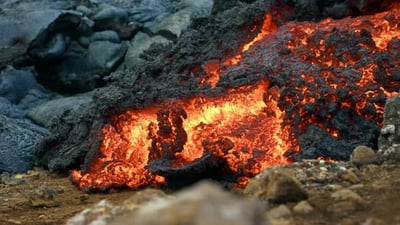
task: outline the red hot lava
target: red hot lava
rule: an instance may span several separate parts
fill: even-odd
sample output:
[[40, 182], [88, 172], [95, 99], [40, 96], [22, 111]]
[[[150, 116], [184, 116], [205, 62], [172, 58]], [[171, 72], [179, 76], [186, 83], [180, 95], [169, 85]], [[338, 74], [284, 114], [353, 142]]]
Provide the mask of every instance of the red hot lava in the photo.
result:
[[[246, 59], [252, 57], [260, 64], [267, 57], [272, 57], [272, 52], [287, 52], [280, 59], [295, 63], [299, 61], [308, 62], [310, 66], [298, 69], [299, 77], [306, 82], [292, 82], [293, 95], [284, 92], [283, 87], [272, 85], [270, 79], [265, 78], [253, 85], [245, 85], [238, 88], [228, 90], [225, 95], [214, 97], [198, 96], [166, 102], [141, 109], [129, 109], [124, 113], [110, 116], [110, 123], [103, 127], [104, 138], [100, 147], [101, 157], [94, 158], [90, 163], [89, 169], [83, 173], [77, 170], [71, 171], [72, 179], [81, 189], [100, 190], [111, 187], [124, 187], [135, 188], [151, 185], [163, 185], [165, 181], [164, 177], [152, 174], [147, 168], [151, 160], [163, 158], [173, 159], [172, 167], [180, 167], [191, 163], [209, 151], [225, 160], [230, 170], [241, 173], [237, 181], [238, 186], [245, 186], [250, 178], [271, 165], [289, 163], [284, 153], [290, 149], [298, 151], [297, 139], [294, 135], [292, 121], [296, 120], [296, 128], [302, 130], [309, 124], [314, 124], [336, 137], [341, 135], [335, 128], [329, 126], [307, 110], [307, 106], [323, 98], [327, 102], [338, 102], [340, 107], [354, 108], [358, 115], [375, 120], [378, 124], [382, 122], [384, 102], [373, 100], [391, 96], [397, 91], [390, 87], [398, 87], [397, 79], [387, 80], [391, 85], [383, 85], [374, 73], [379, 64], [371, 61], [361, 62], [360, 51], [369, 54], [386, 51], [400, 54], [400, 41], [390, 42], [400, 38], [400, 13], [398, 5], [393, 5], [392, 10], [378, 14], [338, 20], [327, 19], [318, 23], [312, 22], [290, 22], [278, 27], [271, 14], [267, 14], [260, 32], [251, 43], [244, 44], [237, 55], [222, 60], [211, 60], [202, 66], [206, 73], [199, 83], [199, 87], [207, 83], [213, 88], [217, 86], [222, 73], [229, 74], [229, 68], [243, 64]], [[355, 37], [362, 41], [354, 42], [354, 48], [340, 53], [341, 48], [348, 50], [348, 46], [340, 46], [340, 40], [332, 44], [328, 38], [331, 34], [339, 31], [351, 40]], [[390, 57], [390, 62], [383, 60], [379, 66], [383, 67], [387, 75], [399, 68], [388, 64], [399, 65], [400, 57]], [[349, 70], [356, 71], [359, 76], [352, 80], [353, 89], [348, 87], [349, 82], [344, 74]], [[285, 101], [297, 110], [295, 116], [278, 102]], [[273, 70], [269, 78], [279, 73]], [[321, 156], [321, 159], [333, 159], [328, 156]], [[318, 92], [316, 88], [325, 90]], [[317, 72], [313, 66], [318, 66]], [[221, 143], [213, 145], [208, 143]]]

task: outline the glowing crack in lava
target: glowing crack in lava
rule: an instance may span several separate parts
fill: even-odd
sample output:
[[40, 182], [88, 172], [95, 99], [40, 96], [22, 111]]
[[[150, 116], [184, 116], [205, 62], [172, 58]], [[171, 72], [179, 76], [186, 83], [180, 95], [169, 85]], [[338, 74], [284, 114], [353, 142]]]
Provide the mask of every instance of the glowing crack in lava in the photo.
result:
[[[255, 175], [272, 164], [286, 163], [287, 159], [283, 155], [284, 151], [291, 147], [282, 140], [287, 140], [288, 132], [280, 127], [282, 116], [273, 98], [265, 94], [269, 83], [263, 81], [258, 86], [248, 86], [229, 91], [228, 95], [216, 97], [194, 97], [190, 99], [167, 102], [159, 107], [154, 106], [139, 110], [128, 110], [125, 114], [111, 116], [111, 123], [103, 128], [104, 138], [100, 150], [104, 157], [95, 158], [91, 163], [90, 170], [83, 175], [78, 171], [72, 171], [73, 179], [77, 181], [80, 188], [100, 189], [107, 187], [116, 187], [120, 186], [137, 187], [153, 184], [163, 184], [164, 178], [152, 175], [146, 168], [149, 159], [172, 158], [174, 167], [182, 166], [190, 163], [203, 155], [205, 151], [211, 151], [226, 160], [229, 169], [245, 175], [241, 180], [247, 183], [247, 177]], [[231, 145], [227, 148], [219, 149], [221, 142]]]
[[[104, 138], [99, 150], [100, 155], [92, 160], [87, 170], [83, 172], [76, 170], [71, 172], [72, 179], [81, 189], [102, 190], [111, 187], [127, 187], [134, 188], [150, 185], [163, 185], [166, 179], [149, 171], [151, 161], [166, 159], [169, 167], [178, 168], [192, 164], [208, 154], [224, 161], [228, 169], [238, 174], [236, 181], [239, 187], [246, 185], [249, 179], [270, 165], [290, 162], [287, 158], [289, 150], [299, 152], [298, 137], [308, 129], [308, 125], [312, 124], [336, 138], [355, 139], [346, 128], [338, 126], [337, 114], [354, 113], [347, 117], [346, 123], [351, 123], [359, 117], [379, 125], [382, 121], [384, 101], [399, 90], [400, 38], [400, 18], [399, 5], [395, 4], [390, 11], [371, 15], [339, 20], [326, 19], [318, 23], [312, 22], [288, 22], [280, 26], [275, 25], [272, 14], [267, 14], [262, 29], [253, 41], [242, 46], [238, 53], [231, 57], [211, 60], [203, 65], [205, 75], [199, 79], [199, 88], [208, 83], [211, 88], [217, 87], [222, 78], [235, 74], [231, 71], [241, 71], [248, 76], [256, 75], [246, 73], [247, 65], [256, 63], [269, 71], [257, 71], [261, 76], [257, 82], [229, 90], [222, 96], [198, 96], [171, 101], [167, 101], [140, 109], [129, 109], [125, 113], [110, 116], [110, 123], [103, 127]], [[320, 155], [320, 159], [333, 159], [328, 155]]]

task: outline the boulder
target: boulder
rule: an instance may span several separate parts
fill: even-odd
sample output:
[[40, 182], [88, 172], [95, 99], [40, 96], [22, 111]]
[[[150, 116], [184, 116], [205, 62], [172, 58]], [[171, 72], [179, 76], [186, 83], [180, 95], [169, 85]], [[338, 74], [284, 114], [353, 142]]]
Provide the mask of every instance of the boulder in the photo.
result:
[[89, 102], [92, 100], [90, 94], [75, 96], [55, 99], [42, 104], [27, 110], [27, 117], [36, 123], [47, 128], [51, 126], [55, 119], [61, 118], [72, 111], [78, 110], [81, 105]]
[[146, 61], [145, 59], [141, 58], [141, 55], [154, 44], [168, 45], [173, 43], [172, 42], [172, 41], [164, 37], [159, 35], [155, 36], [150, 36], [142, 32], [139, 32], [131, 42], [131, 43], [126, 53], [125, 60], [124, 64], [128, 66], [129, 68], [133, 68], [135, 65], [139, 65], [145, 63]]
[[23, 173], [32, 168], [34, 164], [33, 152], [37, 144], [48, 134], [47, 130], [34, 124], [27, 119], [11, 118], [0, 114], [0, 158], [2, 159], [0, 162], [0, 172]]
[[384, 116], [383, 127], [381, 130], [379, 139], [378, 144], [379, 148], [378, 153], [382, 160], [393, 160], [400, 161], [400, 95], [391, 98], [387, 100], [385, 107]]
[[[69, 10], [63, 12], [43, 30], [36, 37], [30, 44], [27, 51], [29, 57], [35, 65], [38, 75], [38, 80], [48, 88], [56, 91], [70, 93], [78, 93], [92, 90], [102, 84], [102, 77], [110, 73], [123, 58], [126, 51], [126, 45], [121, 43], [117, 32], [112, 30], [107, 30], [94, 32], [95, 22], [85, 16], [82, 12]], [[95, 16], [99, 21], [107, 20], [108, 17], [107, 10], [101, 14]]]
[[63, 60], [57, 63], [43, 63], [35, 65], [39, 75], [38, 79], [47, 87], [50, 89], [64, 93], [80, 93], [90, 91], [101, 85], [103, 77], [108, 74], [120, 63], [124, 56], [127, 48], [125, 44], [121, 43], [116, 43], [108, 41], [95, 41], [90, 43], [87, 49], [82, 47], [74, 41], [63, 56]]
[[[268, 224], [265, 218], [263, 218], [263, 214], [265, 207], [255, 201], [237, 197], [223, 190], [217, 185], [207, 182], [203, 182], [181, 191], [171, 196], [157, 196], [151, 200], [140, 205], [130, 203], [129, 211], [126, 206], [114, 206], [107, 202], [102, 202], [101, 206], [95, 206], [96, 210], [92, 209], [88, 209], [76, 215], [67, 222], [68, 225], [75, 225], [98, 224], [125, 225], [129, 224], [138, 225], [170, 225], [174, 224], [201, 225], [233, 225], [260, 224], [258, 225]], [[88, 213], [90, 211], [95, 213]]]
[[2, 97], [0, 97], [0, 115], [1, 115], [12, 118], [22, 118], [25, 116], [25, 112], [23, 111], [18, 107], [14, 104], [11, 104], [6, 98]]
[[34, 89], [43, 90], [43, 88], [36, 82], [34, 74], [30, 71], [26, 70], [17, 70], [11, 67], [10, 67], [0, 73], [0, 96], [5, 98], [13, 104], [17, 104], [27, 95], [30, 90]]
[[[146, 190], [139, 191], [134, 194], [129, 198], [121, 203], [121, 205], [115, 205], [106, 200], [102, 200], [93, 206], [82, 211], [78, 213], [67, 221], [67, 225], [74, 225], [105, 224], [109, 223], [116, 218], [120, 217], [129, 213], [132, 213], [143, 205], [144, 205], [150, 202], [156, 202], [159, 200], [167, 200], [170, 198], [165, 193], [160, 190], [152, 189], [144, 189]], [[83, 197], [84, 200], [88, 197]]]
[[144, 23], [150, 21], [151, 21], [160, 15], [165, 14], [171, 11], [169, 5], [170, 7], [170, 3], [174, 3], [174, 1], [156, 0], [140, 0], [142, 1], [137, 1], [138, 3], [133, 6], [129, 11], [129, 21], [134, 22], [140, 23]]
[[90, 37], [90, 42], [101, 41], [107, 41], [115, 43], [120, 43], [120, 39], [117, 32], [116, 32], [112, 30], [103, 30], [105, 31], [94, 32]]
[[354, 163], [355, 165], [360, 166], [361, 166], [373, 163], [377, 161], [377, 154], [370, 148], [366, 146], [357, 146], [352, 153], [350, 161]]
[[197, 18], [201, 18], [208, 17], [211, 13], [213, 5], [213, 0], [202, 0], [198, 1], [192, 0], [182, 0], [179, 5], [179, 9], [175, 13], [166, 15], [162, 14], [156, 18], [152, 21], [144, 24], [144, 29], [146, 29], [150, 32], [154, 34], [158, 34], [168, 38], [175, 41], [180, 37], [183, 31], [187, 29], [190, 25], [193, 19]]
[[270, 169], [261, 173], [252, 179], [244, 191], [245, 194], [259, 199], [267, 200], [272, 203], [282, 204], [290, 202], [298, 202], [306, 199], [307, 195], [300, 182], [294, 177], [284, 172], [278, 170]]
[[26, 94], [24, 98], [19, 102], [18, 107], [19, 107], [23, 110], [27, 110], [28, 109], [44, 103], [48, 101], [52, 98], [53, 98], [58, 95], [48, 91], [43, 88], [39, 89], [30, 89]]
[[0, 40], [0, 50], [10, 47], [17, 44], [23, 45], [26, 49], [28, 43], [35, 38], [42, 29], [46, 27], [60, 15], [62, 10], [66, 9], [74, 5], [74, 1], [68, 1], [56, 0], [22, 1], [6, 0], [1, 2], [2, 6], [0, 17]]
[[208, 17], [211, 13], [213, 2], [212, 0], [203, 0], [199, 1], [189, 0], [183, 0], [175, 4], [168, 4], [163, 7], [162, 3], [158, 8], [154, 6], [154, 10], [147, 11], [142, 9], [138, 10], [138, 13], [132, 13], [135, 15], [132, 19], [136, 22], [143, 22], [143, 32], [139, 32], [132, 41], [125, 58], [125, 63], [129, 68], [133, 68], [136, 65], [140, 65], [146, 62], [141, 56], [143, 52], [149, 49], [154, 44], [167, 45], [171, 43], [176, 43], [178, 39], [182, 34], [192, 23], [193, 19]]

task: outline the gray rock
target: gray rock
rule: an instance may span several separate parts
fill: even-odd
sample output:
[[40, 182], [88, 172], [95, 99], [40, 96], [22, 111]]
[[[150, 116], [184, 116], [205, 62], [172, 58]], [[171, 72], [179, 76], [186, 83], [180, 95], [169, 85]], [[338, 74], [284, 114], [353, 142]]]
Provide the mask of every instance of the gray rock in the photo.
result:
[[54, 119], [58, 119], [64, 116], [71, 111], [78, 110], [81, 105], [89, 102], [92, 100], [90, 95], [80, 95], [82, 96], [77, 96], [62, 98], [57, 99], [49, 101], [30, 109], [27, 112], [27, 117], [36, 123], [42, 126], [46, 127], [50, 127], [54, 121]]
[[35, 77], [32, 72], [25, 70], [17, 70], [11, 67], [3, 71], [0, 75], [0, 97], [3, 97], [7, 99], [12, 103], [17, 104], [24, 98], [31, 89], [42, 89], [42, 87], [36, 82]]
[[125, 45], [117, 43], [113, 43], [108, 41], [95, 41], [90, 44], [88, 50], [88, 61], [93, 63], [93, 65], [108, 74], [121, 60], [125, 54], [127, 49]]
[[289, 202], [296, 202], [307, 199], [307, 195], [300, 182], [294, 177], [278, 170], [266, 170], [258, 175], [252, 179], [244, 191], [245, 194], [251, 196], [261, 199], [268, 200], [269, 202], [281, 204]]
[[48, 134], [47, 130], [32, 123], [26, 119], [15, 119], [0, 115], [0, 158], [2, 159], [0, 162], [0, 172], [22, 173], [25, 172], [33, 167], [33, 152], [37, 144]]
[[127, 23], [128, 21], [128, 11], [124, 9], [116, 7], [115, 7], [110, 6], [106, 7], [101, 10], [93, 16], [93, 20], [96, 22], [100, 22], [105, 23], [112, 21], [118, 21], [122, 23]]
[[180, 37], [183, 31], [187, 29], [190, 25], [193, 19], [198, 18], [208, 17], [211, 13], [213, 5], [213, 0], [203, 0], [199, 1], [187, 0], [182, 0], [180, 6], [181, 9], [176, 12], [172, 14], [167, 15], [163, 14], [159, 16], [153, 21], [146, 23], [143, 28], [154, 34], [161, 35], [175, 41]]
[[2, 10], [0, 16], [0, 49], [15, 44], [17, 40], [21, 44], [27, 44], [36, 37], [41, 30], [49, 25], [60, 14], [62, 9], [66, 9], [72, 5], [73, 1], [65, 2], [67, 1], [59, 1], [42, 0], [38, 1], [10, 1], [2, 2]]
[[74, 41], [66, 53], [62, 62], [56, 63], [51, 65], [47, 64], [36, 66], [40, 79], [45, 86], [60, 92], [73, 93], [78, 93], [90, 91], [99, 86], [99, 83], [102, 82], [102, 77], [110, 73], [123, 59], [127, 48], [124, 43], [114, 43], [106, 41], [97, 41], [90, 43], [88, 49], [83, 48]]
[[182, 9], [186, 9], [192, 11], [192, 18], [199, 18], [208, 17], [211, 13], [212, 9], [214, 5], [214, 1], [212, 0], [181, 0], [179, 4]]
[[69, 219], [66, 224], [69, 225], [96, 225], [94, 224], [104, 225], [106, 224], [116, 216], [120, 216], [120, 208], [118, 207], [106, 200], [102, 200], [90, 208], [86, 209]]
[[128, 8], [122, 7], [116, 7], [113, 5], [120, 5], [113, 2], [109, 4], [101, 4], [100, 9], [92, 18], [95, 22], [95, 30], [115, 30], [118, 34], [120, 39], [125, 40], [130, 40], [138, 30], [138, 27], [133, 24], [129, 23], [128, 16]]
[[378, 141], [378, 148], [379, 146], [378, 154], [382, 160], [393, 160], [400, 161], [400, 95], [391, 98], [387, 100], [385, 107], [383, 127]]
[[370, 148], [366, 146], [358, 146], [353, 150], [350, 161], [354, 163], [355, 165], [360, 166], [361, 166], [369, 164], [376, 162], [378, 158], [376, 153]]
[[[131, 41], [131, 45], [128, 50], [126, 58], [126, 65], [130, 68], [135, 65], [139, 65], [146, 62], [146, 61], [139, 57], [145, 51], [149, 49], [152, 44], [158, 44], [167, 45], [176, 41], [191, 24], [193, 19], [206, 17], [210, 15], [212, 10], [213, 2], [212, 0], [203, 0], [199, 1], [187, 0], [181, 1], [172, 7], [167, 7], [168, 4], [160, 4], [156, 7], [159, 1], [155, 0], [151, 1], [143, 1], [142, 3], [145, 7], [138, 7], [137, 12], [131, 12], [131, 21], [139, 22], [143, 22], [144, 24], [142, 29], [144, 33], [140, 32], [136, 34], [134, 40]], [[175, 12], [169, 10], [173, 8]]]
[[150, 202], [144, 205], [135, 212], [125, 217], [115, 220], [112, 224], [117, 224], [122, 225], [126, 224], [145, 225], [181, 224], [206, 225], [237, 225], [254, 224], [254, 220], [259, 224], [266, 224], [266, 221], [262, 219], [262, 213], [264, 209], [261, 205], [249, 200], [238, 198], [229, 193], [224, 191], [218, 186], [208, 183], [201, 183], [181, 192], [177, 193], [176, 197], [169, 200], [161, 200]]
[[90, 16], [91, 15], [93, 11], [89, 8], [83, 5], [80, 5], [76, 7], [76, 10], [82, 13], [86, 16]]
[[126, 53], [125, 60], [124, 64], [128, 66], [128, 68], [131, 68], [137, 65], [143, 64], [147, 61], [140, 57], [143, 52], [150, 48], [151, 45], [156, 44], [168, 45], [172, 43], [173, 42], [164, 37], [160, 36], [154, 36], [152, 37], [144, 33], [140, 32], [139, 32], [131, 42], [131, 44], [128, 48], [127, 52]]
[[90, 32], [91, 26], [90, 20], [84, 19], [83, 14], [77, 11], [63, 11], [63, 13], [61, 14], [36, 36], [29, 45], [27, 52], [30, 58], [34, 61], [38, 63], [49, 63], [50, 59], [52, 63], [62, 60], [69, 46], [71, 41], [71, 37], [77, 36], [84, 35]]
[[177, 38], [181, 36], [182, 32], [188, 28], [191, 23], [191, 11], [187, 10], [181, 10], [171, 15], [162, 15], [158, 17], [154, 20], [143, 25], [146, 32], [155, 35], [160, 35], [169, 39], [175, 42]]
[[30, 108], [34, 107], [48, 101], [52, 98], [54, 94], [52, 94], [47, 91], [43, 88], [44, 89], [30, 89], [25, 96], [19, 103], [18, 105], [22, 110], [26, 110]]
[[209, 225], [251, 225], [255, 224], [259, 225], [268, 224], [265, 218], [263, 218], [264, 206], [254, 201], [234, 196], [230, 193], [224, 191], [219, 187], [214, 184], [204, 182], [180, 191], [174, 195], [168, 196], [158, 191], [146, 191], [140, 192], [119, 206], [114, 205], [106, 201], [102, 201], [93, 207], [85, 210], [68, 220], [67, 225], [111, 224], [126, 225], [124, 224], [140, 225], [144, 224], [149, 225], [155, 224], [160, 225], [166, 224]]
[[44, 47], [35, 49], [30, 49], [29, 53], [31, 58], [35, 60], [45, 61], [48, 60], [61, 59], [66, 51], [68, 46], [70, 42], [70, 38], [62, 33], [58, 33], [53, 36], [51, 36], [49, 42], [45, 43]]
[[39, 32], [50, 24], [61, 12], [61, 10], [71, 5], [72, 1], [52, 1], [48, 0], [30, 1], [21, 1], [5, 0], [1, 2], [0, 25], [0, 69], [10, 65], [20, 64], [26, 62], [26, 50], [30, 42], [37, 36]]
[[22, 118], [25, 116], [25, 112], [24, 112], [18, 107], [15, 104], [11, 104], [6, 98], [0, 97], [0, 115], [6, 116], [12, 118]]
[[101, 41], [107, 41], [115, 43], [119, 43], [120, 41], [120, 37], [119, 39], [118, 33], [112, 30], [104, 30], [106, 31], [102, 31], [93, 33], [91, 37], [90, 38], [90, 42]]
[[150, 202], [156, 202], [160, 200], [167, 200], [172, 197], [168, 197], [165, 193], [160, 190], [152, 189], [144, 189], [146, 190], [139, 191], [129, 198], [127, 200], [123, 201], [121, 205], [115, 205], [111, 203], [106, 200], [102, 200], [92, 207], [84, 210], [74, 216], [67, 221], [67, 225], [74, 225], [97, 224], [107, 224], [116, 218], [120, 217], [127, 214], [132, 213], [142, 206]]
[[159, 0], [143, 0], [138, 4], [129, 11], [129, 20], [132, 22], [144, 23], [150, 21], [154, 19], [160, 15], [165, 14], [169, 12], [168, 7], [168, 2], [170, 2], [171, 1]]

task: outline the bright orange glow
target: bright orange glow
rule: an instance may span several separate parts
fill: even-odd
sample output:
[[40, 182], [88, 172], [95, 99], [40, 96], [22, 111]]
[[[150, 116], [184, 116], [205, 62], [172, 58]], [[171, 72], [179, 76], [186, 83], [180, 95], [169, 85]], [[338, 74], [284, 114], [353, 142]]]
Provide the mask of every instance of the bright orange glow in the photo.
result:
[[[263, 58], [269, 57], [271, 52], [279, 52], [279, 58], [271, 63], [270, 68], [278, 68], [267, 72], [269, 77], [287, 75], [283, 78], [286, 86], [275, 85], [264, 77], [256, 84], [243, 86], [227, 91], [221, 96], [198, 96], [155, 104], [142, 109], [130, 109], [120, 115], [111, 115], [109, 124], [103, 127], [104, 138], [99, 151], [99, 156], [94, 156], [87, 171], [83, 172], [76, 170], [71, 173], [73, 179], [81, 189], [91, 189], [100, 190], [110, 187], [127, 187], [134, 188], [151, 185], [164, 185], [165, 178], [151, 174], [147, 167], [152, 160], [166, 157], [173, 160], [170, 166], [176, 168], [190, 163], [209, 152], [224, 159], [231, 170], [241, 174], [234, 186], [243, 187], [249, 182], [250, 178], [271, 165], [289, 163], [284, 153], [288, 150], [299, 151], [293, 129], [304, 131], [309, 123], [317, 126], [337, 138], [341, 138], [338, 130], [326, 122], [334, 117], [327, 110], [323, 116], [317, 116], [315, 112], [323, 111], [321, 104], [334, 103], [333, 110], [348, 108], [353, 110], [360, 116], [382, 123], [384, 102], [380, 100], [397, 94], [397, 90], [387, 89], [377, 81], [376, 73], [379, 66], [384, 68], [385, 77], [397, 68], [391, 64], [399, 65], [400, 57], [394, 57], [389, 60], [383, 58], [379, 64], [367, 56], [379, 53], [394, 51], [399, 48], [392, 40], [400, 37], [399, 25], [400, 13], [399, 5], [394, 5], [392, 10], [378, 14], [338, 20], [328, 19], [318, 22], [288, 22], [278, 27], [271, 13], [267, 14], [259, 34], [251, 41], [243, 45], [234, 56], [205, 62], [202, 67], [206, 74], [199, 79], [198, 87], [217, 87], [221, 74], [232, 68], [249, 65], [242, 62], [249, 57], [255, 57], [251, 63], [264, 63]], [[294, 72], [280, 67], [280, 61], [300, 64]], [[318, 160], [333, 161], [330, 156], [319, 156]], [[394, 79], [386, 82], [392, 87], [399, 87]], [[349, 44], [346, 40], [354, 41]]]
[[[214, 65], [214, 61], [206, 63], [204, 66], [204, 71], [206, 72], [207, 76], [201, 79], [201, 84], [205, 82], [210, 84], [214, 89], [219, 79], [219, 75], [224, 71], [223, 66], [230, 66], [235, 65], [242, 61], [243, 59], [242, 53], [246, 51], [252, 47], [256, 43], [275, 31], [277, 31], [277, 24], [273, 21], [273, 17], [271, 13], [268, 13], [265, 18], [260, 31], [256, 37], [250, 42], [243, 45], [239, 53], [227, 59], [220, 65]], [[251, 29], [254, 30], [255, 28]]]
[[215, 88], [217, 83], [219, 79], [220, 69], [220, 63], [216, 60], [212, 60], [214, 61], [210, 61], [204, 65], [204, 70], [208, 76], [205, 77], [201, 80], [200, 87], [204, 85], [204, 83], [208, 83], [212, 88]]
[[[143, 110], [128, 110], [125, 114], [111, 116], [111, 123], [103, 128], [104, 138], [100, 151], [103, 156], [94, 159], [88, 172], [82, 175], [79, 171], [73, 171], [72, 176], [81, 189], [89, 188], [94, 189], [99, 189], [109, 186], [118, 186], [137, 187], [154, 184], [162, 184], [164, 180], [150, 174], [146, 167], [148, 162], [152, 141], [148, 136], [157, 133], [157, 113], [164, 109], [172, 110], [182, 108], [188, 116], [183, 121], [183, 129], [189, 135], [182, 151], [174, 153], [175, 157], [174, 166], [181, 166], [200, 158], [205, 152], [205, 143], [213, 143], [222, 139], [229, 140], [235, 145], [227, 152], [214, 152], [224, 158], [232, 171], [240, 171], [247, 176], [253, 176], [270, 166], [279, 163], [287, 163], [287, 159], [282, 154], [291, 147], [287, 130], [283, 130], [281, 126], [282, 120], [282, 113], [277, 107], [273, 97], [265, 94], [269, 83], [265, 81], [256, 86], [241, 87], [237, 90], [231, 90], [226, 96], [214, 97], [197, 97], [186, 100], [179, 100], [173, 103], [165, 103], [160, 107], [150, 107]], [[176, 143], [177, 130], [173, 130], [158, 143]]]
[[[330, 88], [324, 97], [328, 103], [338, 101], [337, 94], [338, 89], [347, 90], [351, 96], [357, 96], [357, 100], [353, 102], [345, 99], [341, 102], [341, 107], [348, 107], [356, 110], [359, 115], [374, 119], [380, 124], [382, 123], [384, 104], [371, 103], [370, 99], [380, 98], [382, 93], [387, 97], [395, 96], [398, 92], [386, 90], [377, 84], [374, 77], [374, 72], [378, 66], [375, 61], [364, 65], [359, 62], [359, 55], [346, 52], [339, 52], [336, 50], [350, 48], [347, 46], [343, 46], [328, 44], [327, 40], [339, 30], [347, 30], [349, 38], [355, 35], [361, 40], [365, 36], [371, 35], [373, 43], [357, 43], [361, 47], [368, 48], [370, 52], [364, 54], [373, 54], [376, 52], [390, 50], [386, 47], [391, 40], [400, 38], [400, 31], [399, 27], [400, 11], [399, 4], [394, 4], [391, 11], [355, 18], [346, 18], [339, 20], [326, 19], [318, 23], [312, 22], [290, 22], [279, 28], [282, 30], [288, 30], [293, 36], [288, 39], [287, 46], [292, 52], [299, 54], [304, 54], [303, 60], [326, 69], [320, 72], [320, 76]], [[333, 73], [333, 68], [346, 68], [347, 72], [352, 70], [360, 73], [360, 78], [350, 83], [357, 89], [348, 90], [349, 81], [337, 70]], [[318, 76], [312, 72], [300, 75], [306, 80], [312, 82]], [[375, 109], [378, 116], [366, 115], [368, 112], [367, 107]], [[337, 136], [336, 130], [330, 130], [331, 135]], [[304, 85], [304, 94], [308, 93], [308, 87]], [[313, 99], [304, 99], [302, 103], [313, 101]], [[308, 40], [313, 33], [317, 38]], [[387, 71], [389, 75], [393, 69], [388, 68]], [[393, 59], [393, 63], [397, 63], [398, 59]], [[309, 52], [304, 52], [304, 48]], [[323, 124], [319, 126], [323, 129]]]
[[277, 30], [277, 26], [273, 20], [273, 17], [271, 13], [268, 13], [266, 16], [261, 29], [260, 33], [250, 42], [244, 45], [242, 49], [242, 52], [246, 51], [254, 45], [254, 43], [255, 43], [261, 40], [266, 36]]
[[319, 160], [329, 162], [335, 162], [335, 160], [331, 157], [326, 157], [320, 156], [316, 158], [318, 159], [316, 160]]

